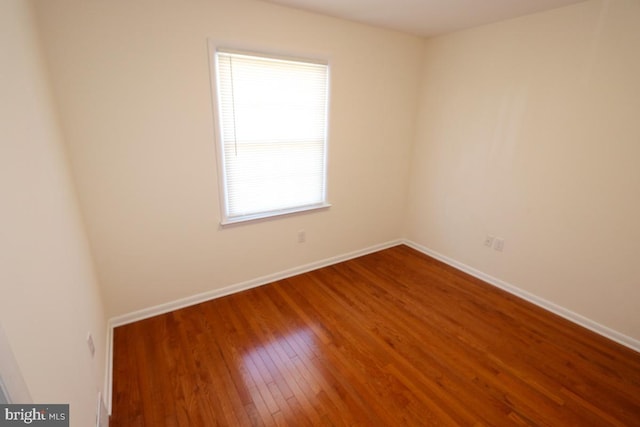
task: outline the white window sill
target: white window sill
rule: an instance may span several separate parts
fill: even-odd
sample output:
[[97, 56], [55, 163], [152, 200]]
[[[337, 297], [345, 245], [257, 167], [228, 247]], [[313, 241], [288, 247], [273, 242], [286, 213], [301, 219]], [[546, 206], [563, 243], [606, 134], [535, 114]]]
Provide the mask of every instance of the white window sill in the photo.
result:
[[220, 224], [222, 227], [248, 222], [257, 221], [276, 217], [317, 210], [329, 209], [332, 205], [327, 202], [323, 203], [287, 209], [254, 214], [227, 218], [223, 218]]

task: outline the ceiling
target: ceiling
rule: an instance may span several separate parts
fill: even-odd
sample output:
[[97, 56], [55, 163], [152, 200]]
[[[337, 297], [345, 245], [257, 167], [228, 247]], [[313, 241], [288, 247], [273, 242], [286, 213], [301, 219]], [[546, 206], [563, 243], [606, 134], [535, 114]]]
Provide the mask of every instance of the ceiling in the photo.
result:
[[363, 23], [427, 37], [490, 23], [580, 2], [585, 0], [263, 0], [269, 2]]

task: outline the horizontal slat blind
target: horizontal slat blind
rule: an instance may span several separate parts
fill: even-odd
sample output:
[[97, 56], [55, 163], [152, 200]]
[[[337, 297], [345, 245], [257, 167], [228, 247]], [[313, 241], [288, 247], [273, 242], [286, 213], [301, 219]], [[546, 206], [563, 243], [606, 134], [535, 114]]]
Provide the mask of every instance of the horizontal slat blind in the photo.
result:
[[325, 64], [218, 51], [217, 58], [218, 94], [226, 203], [226, 215], [228, 219], [282, 211], [325, 203], [326, 114], [327, 110], [328, 68]]

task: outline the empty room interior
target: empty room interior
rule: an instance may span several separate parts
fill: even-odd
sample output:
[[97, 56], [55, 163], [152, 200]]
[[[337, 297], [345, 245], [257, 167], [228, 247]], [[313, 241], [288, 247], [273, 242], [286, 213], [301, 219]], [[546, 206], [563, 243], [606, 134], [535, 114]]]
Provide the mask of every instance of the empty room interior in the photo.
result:
[[70, 404], [70, 426], [401, 425], [525, 425], [640, 426], [640, 0], [417, 1], [367, 0], [1, 0], [0, 5], [0, 287], [0, 403]]

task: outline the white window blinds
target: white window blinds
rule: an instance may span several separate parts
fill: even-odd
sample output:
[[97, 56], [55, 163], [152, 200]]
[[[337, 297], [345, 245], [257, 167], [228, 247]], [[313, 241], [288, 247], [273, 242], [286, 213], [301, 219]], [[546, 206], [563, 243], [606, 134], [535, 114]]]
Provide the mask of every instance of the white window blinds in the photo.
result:
[[232, 222], [326, 206], [326, 124], [328, 93], [328, 64], [223, 51], [217, 50], [216, 59], [220, 135], [225, 209], [223, 222]]

